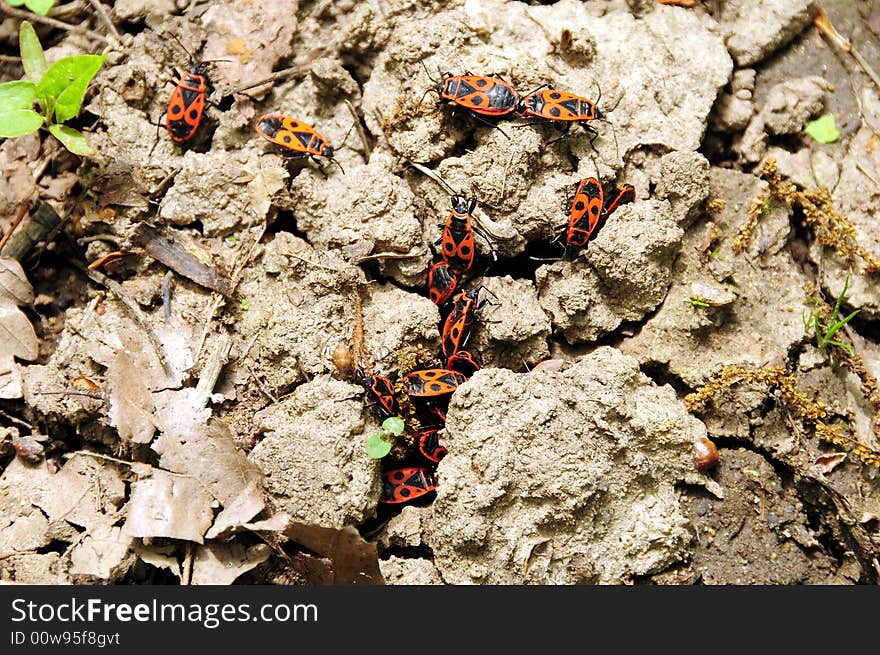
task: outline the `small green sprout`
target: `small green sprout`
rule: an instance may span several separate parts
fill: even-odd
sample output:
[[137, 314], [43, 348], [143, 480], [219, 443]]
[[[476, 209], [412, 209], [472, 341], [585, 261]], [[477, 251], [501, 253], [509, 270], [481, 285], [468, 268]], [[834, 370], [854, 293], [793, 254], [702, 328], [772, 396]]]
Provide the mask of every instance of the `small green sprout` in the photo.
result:
[[47, 15], [50, 9], [54, 6], [56, 0], [5, 0], [5, 3], [13, 7], [18, 7], [23, 5], [28, 9], [36, 14], [43, 16]]
[[399, 417], [390, 417], [382, 423], [382, 431], [369, 437], [366, 441], [366, 450], [369, 457], [373, 459], [380, 459], [386, 456], [391, 450], [395, 442], [396, 438], [403, 434], [405, 423], [403, 419]]
[[[45, 126], [69, 151], [82, 156], [93, 154], [83, 134], [75, 129], [63, 124], [79, 113], [89, 84], [105, 61], [107, 55], [79, 55], [63, 57], [48, 68], [43, 50], [32, 25], [27, 21], [23, 21], [20, 30], [20, 47], [22, 63], [27, 79], [0, 84], [0, 137], [12, 138], [32, 133]], [[35, 102], [39, 111], [34, 110]]]
[[688, 302], [694, 306], [699, 307], [707, 308], [711, 306], [710, 304], [698, 299], [697, 299], [692, 298], [687, 301]]
[[240, 301], [241, 307], [243, 311], [248, 311], [249, 309], [249, 302], [247, 298], [243, 296], [242, 296]]
[[840, 137], [840, 133], [837, 128], [833, 114], [827, 114], [807, 123], [804, 132], [819, 143], [826, 144], [836, 142]]
[[[830, 319], [830, 324], [826, 325], [822, 323], [819, 308], [822, 302], [820, 298], [814, 297], [809, 299], [815, 304], [813, 309], [804, 312], [803, 317], [805, 331], [813, 330], [816, 336], [817, 347], [824, 354], [829, 347], [837, 347], [852, 355], [854, 351], [850, 345], [838, 340], [834, 339], [835, 334], [855, 317], [859, 313], [860, 309], [855, 310], [845, 317], [840, 319], [840, 309], [848, 288], [850, 276], [847, 275], [843, 289], [837, 298]], [[829, 355], [829, 361], [833, 363], [833, 351]]]

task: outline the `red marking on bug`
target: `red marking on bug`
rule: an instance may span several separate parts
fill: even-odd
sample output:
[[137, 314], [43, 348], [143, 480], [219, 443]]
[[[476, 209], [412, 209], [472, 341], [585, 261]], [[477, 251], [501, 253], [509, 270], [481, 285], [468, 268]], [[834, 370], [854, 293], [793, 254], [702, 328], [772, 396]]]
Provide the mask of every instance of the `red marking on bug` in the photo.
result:
[[383, 486], [379, 503], [396, 504], [408, 502], [434, 491], [437, 487], [437, 475], [427, 467], [406, 467], [386, 471], [383, 475]]

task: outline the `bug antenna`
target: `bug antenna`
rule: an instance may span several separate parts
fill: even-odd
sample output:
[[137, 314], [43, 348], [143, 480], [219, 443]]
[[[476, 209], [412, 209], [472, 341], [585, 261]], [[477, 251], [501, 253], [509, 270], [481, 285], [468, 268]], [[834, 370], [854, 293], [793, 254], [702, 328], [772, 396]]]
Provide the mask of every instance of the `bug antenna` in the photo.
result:
[[430, 80], [436, 84], [438, 80], [432, 77], [422, 59], [420, 59], [419, 62], [423, 68], [426, 74], [426, 75], [429, 79]]
[[189, 57], [191, 62], [195, 62], [195, 58], [191, 52], [187, 49], [175, 34], [169, 34], [178, 44]]
[[350, 135], [352, 131], [355, 126], [355, 122], [353, 122], [347, 132], [343, 139], [343, 140], [340, 144], [339, 149], [341, 149], [345, 144], [349, 135]]
[[331, 163], [332, 162], [339, 168], [343, 175], [345, 174], [345, 171], [341, 164], [334, 158], [330, 158]]
[[420, 109], [425, 97], [430, 93], [433, 92], [431, 91], [436, 92], [436, 91], [433, 87], [429, 87], [423, 94], [421, 97], [419, 102], [417, 106], [417, 110]]

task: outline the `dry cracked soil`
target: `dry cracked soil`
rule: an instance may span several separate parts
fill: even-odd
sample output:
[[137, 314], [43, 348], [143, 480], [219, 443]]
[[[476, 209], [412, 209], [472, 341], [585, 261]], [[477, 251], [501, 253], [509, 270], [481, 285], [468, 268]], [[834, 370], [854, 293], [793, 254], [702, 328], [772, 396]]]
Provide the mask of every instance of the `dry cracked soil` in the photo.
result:
[[[93, 155], [73, 156], [45, 131], [0, 142], [0, 580], [44, 584], [834, 584], [876, 584], [880, 575], [880, 284], [880, 94], [880, 0], [582, 1], [426, 0], [118, 0], [97, 16], [93, 2], [58, 2], [48, 15], [66, 27], [2, 4], [0, 82], [23, 79], [18, 40], [22, 19], [33, 22], [50, 64], [67, 55], [108, 54], [71, 125], [85, 131]], [[466, 345], [482, 363], [450, 396], [412, 397], [405, 374], [446, 365], [449, 306], [432, 303], [425, 285], [455, 193], [474, 198], [475, 262], [456, 278], [458, 289], [480, 294]], [[523, 96], [545, 85], [594, 100], [601, 115], [562, 134], [559, 125], [510, 113], [489, 121], [455, 103], [437, 103], [436, 79], [465, 73], [501, 77]], [[578, 183], [596, 177], [610, 199], [616, 184], [633, 184], [636, 200], [610, 212], [584, 248], [566, 244], [565, 227]], [[178, 74], [192, 65], [189, 54], [206, 63], [207, 101], [195, 138], [177, 145], [162, 126]], [[254, 130], [266, 113], [281, 113], [313, 126], [334, 149], [334, 160], [294, 158]], [[401, 436], [383, 432], [381, 406], [363, 379], [387, 375], [405, 428]], [[435, 463], [419, 453], [417, 429], [432, 420], [446, 454]], [[367, 440], [381, 433], [391, 452], [379, 459], [368, 455]], [[837, 134], [816, 137], [815, 120], [831, 115]], [[393, 480], [399, 470], [417, 473], [406, 493]], [[850, 52], [829, 36], [829, 24], [850, 41]]]

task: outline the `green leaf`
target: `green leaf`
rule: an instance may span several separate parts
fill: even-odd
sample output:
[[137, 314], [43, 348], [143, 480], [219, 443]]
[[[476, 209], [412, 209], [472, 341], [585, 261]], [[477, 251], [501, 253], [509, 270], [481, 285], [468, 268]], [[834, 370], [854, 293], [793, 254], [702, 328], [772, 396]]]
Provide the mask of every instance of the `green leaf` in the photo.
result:
[[388, 417], [382, 424], [382, 428], [388, 432], [397, 436], [399, 436], [403, 433], [405, 425], [404, 420], [399, 417]]
[[54, 6], [54, 0], [24, 0], [24, 4], [32, 11], [37, 14], [43, 16], [47, 15], [48, 11]]
[[386, 456], [390, 451], [392, 447], [392, 443], [386, 439], [384, 433], [378, 433], [373, 435], [366, 440], [366, 451], [369, 457], [375, 459], [380, 459]]
[[37, 86], [37, 98], [48, 114], [54, 100], [55, 122], [61, 123], [77, 115], [81, 107], [84, 96], [90, 82], [105, 60], [107, 55], [77, 55], [62, 58], [50, 67]]
[[31, 23], [27, 21], [23, 21], [20, 28], [20, 48], [23, 68], [28, 79], [35, 84], [39, 83], [47, 69], [47, 66], [43, 50], [35, 31]]
[[832, 143], [836, 141], [840, 138], [840, 134], [836, 127], [835, 119], [832, 114], [826, 114], [815, 120], [808, 122], [804, 131], [816, 141], [823, 144]]
[[35, 111], [28, 109], [19, 109], [8, 111], [0, 112], [0, 137], [9, 138], [21, 136], [38, 130], [42, 125], [44, 121], [43, 117]]
[[34, 100], [36, 95], [36, 87], [32, 82], [26, 81], [14, 81], [0, 84], [0, 112], [15, 110], [28, 110], [32, 109]]
[[93, 154], [94, 150], [88, 145], [84, 135], [80, 132], [67, 126], [57, 125], [49, 125], [49, 130], [69, 151], [79, 155], [85, 156]]

